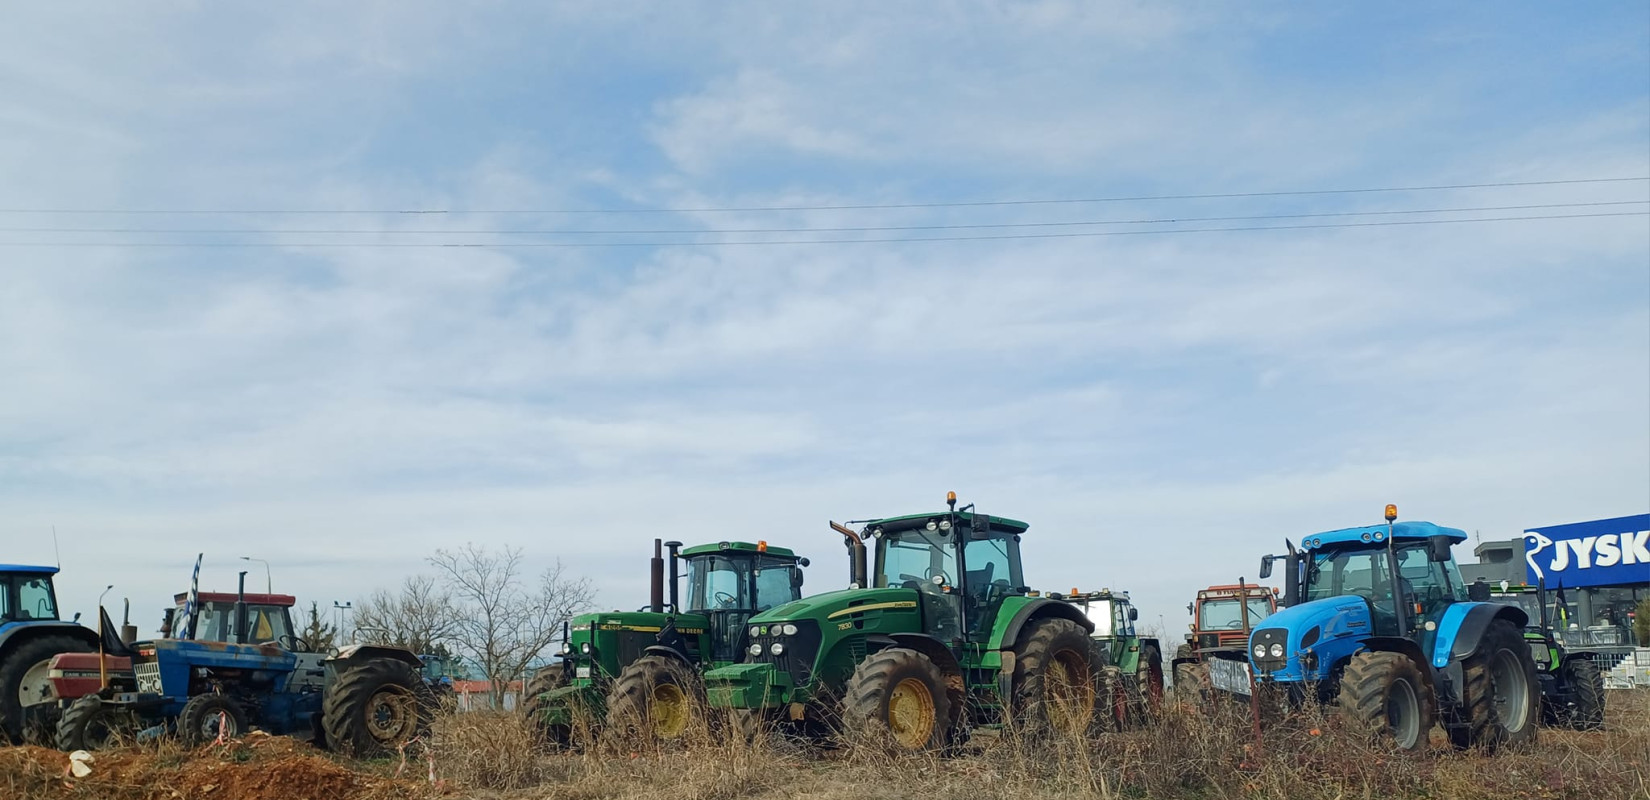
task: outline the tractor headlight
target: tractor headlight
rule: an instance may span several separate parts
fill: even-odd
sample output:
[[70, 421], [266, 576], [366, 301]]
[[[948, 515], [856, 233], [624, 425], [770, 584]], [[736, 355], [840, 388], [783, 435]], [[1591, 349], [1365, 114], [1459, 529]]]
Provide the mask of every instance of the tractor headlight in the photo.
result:
[[774, 642], [771, 646], [769, 652], [775, 656], [781, 656], [785, 651], [785, 645], [781, 642]]
[[1282, 658], [1284, 655], [1284, 646], [1280, 643], [1273, 643], [1270, 647], [1268, 652], [1272, 658]]
[[789, 636], [793, 636], [797, 634], [798, 630], [797, 626], [791, 623], [787, 623], [782, 626], [784, 635]]
[[762, 645], [759, 643], [752, 643], [748, 648], [747, 652], [752, 656], [760, 656], [762, 653]]
[[1257, 644], [1254, 648], [1253, 654], [1256, 659], [1264, 659], [1266, 656], [1266, 647], [1262, 644]]
[[748, 633], [751, 638], [757, 637], [761, 635], [761, 631], [760, 627], [756, 626], [749, 627]]
[[585, 642], [580, 644], [580, 652], [587, 655], [591, 653], [592, 647], [589, 642]]

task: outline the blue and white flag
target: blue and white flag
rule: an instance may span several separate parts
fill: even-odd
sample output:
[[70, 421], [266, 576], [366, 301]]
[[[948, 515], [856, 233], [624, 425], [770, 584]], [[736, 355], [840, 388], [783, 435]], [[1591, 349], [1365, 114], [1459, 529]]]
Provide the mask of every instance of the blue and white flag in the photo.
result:
[[184, 609], [184, 629], [181, 634], [180, 639], [195, 639], [196, 613], [198, 605], [198, 582], [203, 554], [197, 554], [197, 560], [194, 566], [189, 590]]

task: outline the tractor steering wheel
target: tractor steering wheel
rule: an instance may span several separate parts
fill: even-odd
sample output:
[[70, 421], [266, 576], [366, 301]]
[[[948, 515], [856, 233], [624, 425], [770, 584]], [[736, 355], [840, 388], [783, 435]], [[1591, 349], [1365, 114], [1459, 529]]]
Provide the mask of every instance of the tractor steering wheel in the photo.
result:
[[713, 598], [722, 608], [733, 608], [737, 601], [732, 594], [722, 591], [718, 591], [714, 593]]

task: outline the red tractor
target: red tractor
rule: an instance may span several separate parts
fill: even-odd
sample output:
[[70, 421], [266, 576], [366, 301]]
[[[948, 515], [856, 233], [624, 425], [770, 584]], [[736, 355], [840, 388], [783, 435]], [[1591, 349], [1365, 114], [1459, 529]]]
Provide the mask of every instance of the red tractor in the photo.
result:
[[1187, 606], [1194, 618], [1185, 644], [1178, 647], [1172, 663], [1175, 689], [1184, 698], [1187, 692], [1198, 692], [1197, 696], [1206, 696], [1211, 688], [1244, 695], [1249, 694], [1247, 646], [1251, 631], [1261, 621], [1277, 611], [1277, 589], [1241, 582], [1237, 584], [1211, 586], [1198, 592], [1195, 602]]

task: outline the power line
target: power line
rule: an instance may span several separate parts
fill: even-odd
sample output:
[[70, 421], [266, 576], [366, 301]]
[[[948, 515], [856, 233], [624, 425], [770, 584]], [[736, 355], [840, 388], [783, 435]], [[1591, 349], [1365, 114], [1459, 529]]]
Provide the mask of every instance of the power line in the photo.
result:
[[465, 214], [636, 214], [853, 210], [877, 210], [1068, 204], [1328, 195], [1591, 184], [1650, 181], [1650, 177], [1611, 177], [1601, 178], [1429, 185], [1416, 186], [1190, 194], [1123, 196], [1084, 198], [1000, 200], [917, 203], [720, 207], [634, 208], [585, 209], [573, 208], [549, 209], [298, 209], [232, 210], [216, 209], [0, 208], [0, 213], [29, 214], [172, 215], [251, 215], [314, 214], [318, 215]]
[[1639, 212], [1605, 212], [1584, 214], [1511, 216], [1459, 219], [1407, 220], [1371, 222], [1200, 228], [1167, 228], [1150, 230], [988, 235], [846, 239], [703, 241], [605, 242], [529, 242], [507, 243], [472, 242], [432, 243], [291, 243], [257, 242], [0, 242], [0, 247], [80, 248], [322, 248], [389, 249], [462, 248], [489, 249], [651, 247], [692, 247], [895, 243], [1077, 238], [1205, 233], [1405, 226], [1614, 217], [1650, 217], [1650, 211]]
[[796, 227], [778, 228], [594, 229], [317, 229], [82, 227], [22, 227], [0, 228], [0, 233], [120, 233], [161, 234], [247, 234], [408, 235], [453, 234], [518, 235], [552, 234], [567, 235], [622, 235], [793, 233], [818, 232], [868, 232], [1066, 227], [1114, 225], [1242, 221], [1478, 212], [1637, 205], [1650, 205], [1650, 200], [1634, 200], [1491, 206], [1230, 216], [1179, 217], [1052, 222], [948, 224], [888, 226]]

